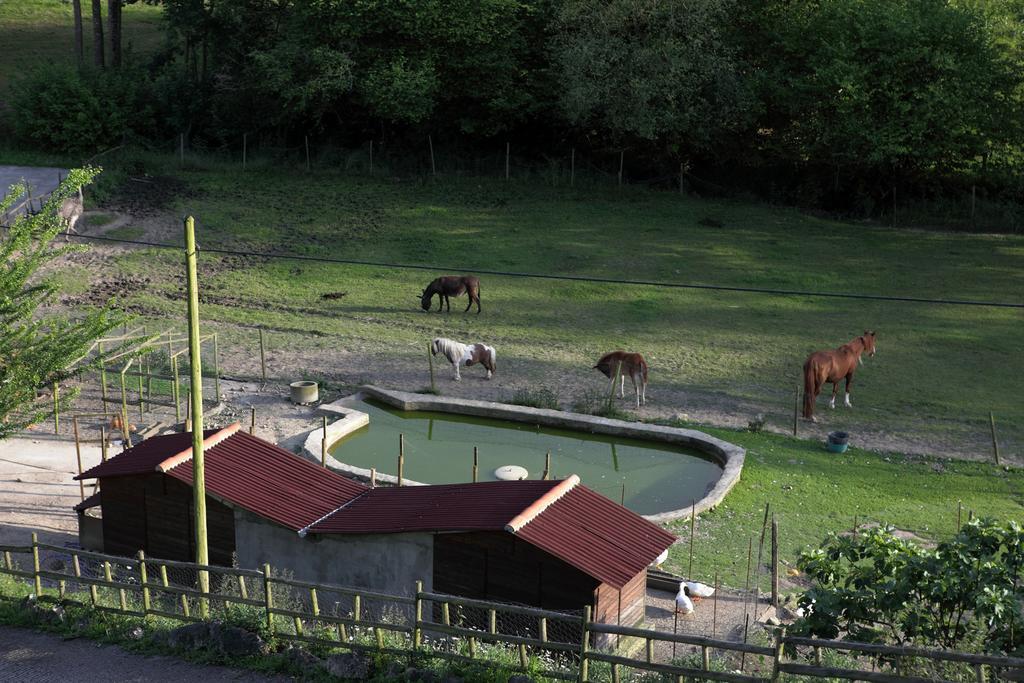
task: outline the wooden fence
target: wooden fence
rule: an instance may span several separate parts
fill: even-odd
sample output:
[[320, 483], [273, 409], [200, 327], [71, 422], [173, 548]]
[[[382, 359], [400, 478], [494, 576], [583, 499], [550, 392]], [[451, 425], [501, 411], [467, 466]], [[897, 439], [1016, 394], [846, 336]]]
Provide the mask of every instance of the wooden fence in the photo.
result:
[[[593, 622], [589, 606], [580, 614], [492, 602], [424, 591], [419, 581], [407, 596], [298, 580], [265, 564], [260, 571], [148, 558], [141, 551], [134, 557], [122, 557], [40, 543], [35, 533], [29, 546], [0, 545], [0, 573], [30, 582], [39, 599], [53, 599], [115, 613], [188, 622], [230, 617], [233, 610], [248, 610], [249, 623], [262, 625], [277, 638], [348, 650], [386, 653], [405, 657], [490, 662], [550, 679], [619, 682], [641, 671], [680, 683], [683, 679], [754, 683], [796, 678], [856, 680], [884, 683], [911, 683], [950, 680], [951, 665], [958, 681], [1024, 680], [1024, 659], [910, 647], [902, 647], [788, 636], [783, 628], [774, 629], [767, 644], [746, 643]], [[212, 574], [208, 593], [198, 589], [200, 573]], [[613, 649], [594, 644], [620, 640], [632, 646]], [[917, 676], [923, 660], [941, 668]], [[823, 665], [824, 652], [847, 666]], [[673, 656], [655, 655], [658, 644], [672, 648]], [[679, 645], [685, 646], [680, 658], [674, 656]]]

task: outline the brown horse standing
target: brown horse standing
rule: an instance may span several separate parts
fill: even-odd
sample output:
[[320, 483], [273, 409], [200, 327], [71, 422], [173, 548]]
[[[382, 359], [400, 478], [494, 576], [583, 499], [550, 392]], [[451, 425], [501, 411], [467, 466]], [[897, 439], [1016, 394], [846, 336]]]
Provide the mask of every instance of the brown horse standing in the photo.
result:
[[443, 305], [447, 304], [447, 310], [450, 311], [450, 296], [460, 296], [464, 293], [468, 293], [469, 301], [465, 312], [469, 311], [473, 303], [476, 303], [478, 315], [480, 313], [479, 278], [472, 276], [443, 276], [435, 279], [425, 288], [420, 296], [422, 309], [426, 312], [430, 310], [433, 296], [437, 293], [439, 300], [439, 311], [442, 310]]
[[[624, 378], [628, 375], [632, 381], [636, 395], [636, 407], [639, 408], [642, 403], [646, 404], [646, 388], [648, 381], [648, 366], [642, 355], [638, 353], [630, 353], [619, 350], [607, 353], [600, 358], [594, 368], [599, 370], [614, 383], [617, 370], [620, 374], [621, 381], [620, 386], [620, 398], [624, 398]], [[639, 387], [637, 381], [638, 377], [640, 381]]]
[[850, 390], [854, 372], [858, 364], [862, 363], [861, 356], [865, 351], [872, 357], [875, 353], [875, 331], [866, 331], [862, 335], [841, 346], [837, 350], [815, 352], [810, 355], [804, 365], [804, 391], [803, 418], [815, 421], [814, 412], [815, 401], [824, 383], [829, 382], [833, 384], [833, 389], [829, 407], [834, 408], [839, 382], [845, 378], [845, 390], [844, 403], [846, 407], [852, 407], [850, 400]]

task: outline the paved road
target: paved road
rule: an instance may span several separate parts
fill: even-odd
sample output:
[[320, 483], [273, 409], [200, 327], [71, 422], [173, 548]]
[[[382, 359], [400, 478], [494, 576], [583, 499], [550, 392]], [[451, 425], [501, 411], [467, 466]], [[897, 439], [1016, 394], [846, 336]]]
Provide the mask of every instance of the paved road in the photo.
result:
[[183, 681], [200, 681], [207, 683], [250, 681], [262, 683], [283, 683], [292, 679], [282, 677], [270, 677], [244, 670], [221, 667], [194, 665], [174, 658], [158, 656], [150, 657], [129, 653], [116, 646], [102, 645], [83, 639], [65, 641], [61, 637], [22, 629], [0, 626], [0, 681], [15, 683], [29, 682], [52, 683], [108, 683], [113, 680], [123, 683], [179, 683]]
[[[62, 177], [67, 176], [68, 170], [61, 168], [40, 167], [0, 166], [0, 198], [6, 197], [10, 186], [25, 179], [30, 187], [34, 207], [38, 204], [35, 199], [50, 192], [58, 186], [58, 174]], [[23, 195], [20, 199], [15, 201], [15, 207], [23, 206], [27, 197]], [[20, 213], [22, 209], [16, 209], [12, 214]]]

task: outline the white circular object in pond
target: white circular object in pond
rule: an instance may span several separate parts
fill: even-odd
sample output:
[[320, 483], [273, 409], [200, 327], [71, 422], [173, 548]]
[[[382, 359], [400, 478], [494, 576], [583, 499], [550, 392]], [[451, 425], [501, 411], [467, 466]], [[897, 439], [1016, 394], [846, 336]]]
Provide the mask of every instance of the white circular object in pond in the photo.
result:
[[494, 475], [497, 479], [506, 481], [523, 480], [528, 477], [528, 471], [523, 467], [515, 465], [506, 465], [500, 467], [495, 470]]

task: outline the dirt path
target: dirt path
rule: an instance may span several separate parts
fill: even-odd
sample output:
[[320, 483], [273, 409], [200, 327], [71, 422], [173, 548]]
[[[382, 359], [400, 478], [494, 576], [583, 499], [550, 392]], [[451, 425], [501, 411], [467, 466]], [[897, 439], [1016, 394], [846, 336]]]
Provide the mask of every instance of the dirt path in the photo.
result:
[[175, 658], [162, 656], [146, 656], [130, 653], [116, 646], [104, 645], [82, 639], [67, 641], [58, 636], [9, 627], [0, 626], [0, 680], [7, 681], [51, 683], [106, 683], [110, 681], [149, 683], [160, 682], [174, 683], [190, 680], [212, 683], [234, 681], [285, 682], [293, 679], [281, 676], [268, 676], [247, 670], [191, 664]]

